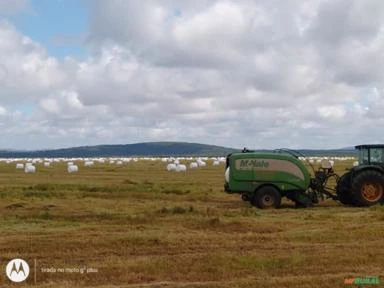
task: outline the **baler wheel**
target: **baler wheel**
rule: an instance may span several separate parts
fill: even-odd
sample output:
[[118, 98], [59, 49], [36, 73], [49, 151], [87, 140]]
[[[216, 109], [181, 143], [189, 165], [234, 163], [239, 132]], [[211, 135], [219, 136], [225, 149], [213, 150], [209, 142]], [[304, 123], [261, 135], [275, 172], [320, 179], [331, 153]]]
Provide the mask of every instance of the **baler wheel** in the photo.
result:
[[371, 206], [382, 201], [384, 193], [384, 175], [376, 170], [366, 170], [361, 172], [353, 179], [352, 186], [352, 196], [355, 203], [359, 206]]
[[281, 197], [280, 193], [275, 187], [271, 186], [264, 186], [255, 192], [254, 196], [252, 198], [252, 204], [256, 206], [261, 209], [274, 208], [279, 208], [281, 205]]

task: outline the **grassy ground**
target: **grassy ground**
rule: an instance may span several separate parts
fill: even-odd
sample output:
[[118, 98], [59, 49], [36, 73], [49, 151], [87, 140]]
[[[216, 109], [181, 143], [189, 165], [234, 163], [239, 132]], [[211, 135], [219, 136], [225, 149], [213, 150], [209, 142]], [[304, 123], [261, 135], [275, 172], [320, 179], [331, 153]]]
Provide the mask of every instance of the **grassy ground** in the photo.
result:
[[[384, 207], [359, 208], [342, 206], [332, 200], [328, 200], [313, 208], [295, 209], [293, 203], [286, 201], [280, 210], [259, 210], [240, 200], [240, 195], [228, 195], [223, 192], [223, 166], [210, 166], [182, 173], [167, 172], [162, 162], [139, 161], [119, 167], [107, 164], [86, 168], [79, 164], [80, 172], [76, 174], [67, 174], [65, 164], [57, 164], [52, 168], [44, 168], [38, 165], [36, 174], [25, 174], [21, 171], [16, 171], [14, 164], [0, 163], [0, 270], [4, 271], [8, 260], [19, 257], [27, 260], [31, 268], [31, 274], [26, 283], [17, 286], [58, 287], [109, 287], [113, 286], [124, 287], [343, 287], [344, 278], [363, 276], [383, 276], [384, 252], [383, 246], [384, 230]], [[0, 272], [0, 287], [15, 286], [6, 279], [5, 272]], [[41, 271], [49, 268], [56, 268], [55, 274]], [[342, 174], [346, 166], [337, 164], [338, 171]], [[82, 268], [94, 268], [88, 273]], [[34, 272], [36, 260], [36, 278]]]

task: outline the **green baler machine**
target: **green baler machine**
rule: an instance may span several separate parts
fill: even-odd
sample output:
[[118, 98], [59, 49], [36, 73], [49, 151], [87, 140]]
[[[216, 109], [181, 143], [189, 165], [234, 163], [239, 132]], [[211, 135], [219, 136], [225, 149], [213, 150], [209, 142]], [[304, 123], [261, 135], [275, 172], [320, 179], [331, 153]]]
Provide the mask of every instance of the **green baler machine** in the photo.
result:
[[[347, 179], [343, 176], [341, 182], [339, 176], [334, 173], [332, 165], [329, 161], [322, 162], [322, 166], [316, 172], [308, 162], [313, 171], [312, 177], [304, 163], [299, 159], [300, 153], [292, 150], [283, 149], [273, 152], [255, 152], [244, 149], [242, 153], [234, 153], [227, 156], [224, 188], [227, 193], [240, 193], [243, 200], [248, 201], [260, 208], [279, 207], [281, 203], [281, 198], [286, 197], [295, 202], [297, 206], [306, 207], [318, 203], [320, 199], [331, 198], [346, 204], [357, 206], [370, 206], [379, 202], [383, 203], [384, 179], [384, 167], [380, 168], [377, 163], [371, 165], [365, 162], [364, 166], [369, 172], [360, 173], [361, 168], [356, 167], [347, 173], [351, 175], [354, 171], [358, 171]], [[351, 194], [350, 184], [358, 173], [361, 179], [362, 186], [351, 190], [356, 192]], [[370, 150], [374, 148], [369, 145], [355, 146], [359, 149], [364, 147]], [[332, 178], [336, 188], [330, 185]], [[372, 173], [381, 177], [372, 177]], [[383, 163], [384, 161], [384, 145], [383, 148]], [[346, 203], [345, 199], [351, 199]]]

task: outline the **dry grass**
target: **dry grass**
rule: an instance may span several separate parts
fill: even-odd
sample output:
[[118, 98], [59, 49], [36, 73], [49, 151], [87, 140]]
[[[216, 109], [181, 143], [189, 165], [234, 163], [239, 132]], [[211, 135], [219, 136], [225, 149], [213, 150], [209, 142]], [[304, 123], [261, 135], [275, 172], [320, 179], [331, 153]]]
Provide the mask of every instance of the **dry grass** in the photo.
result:
[[[31, 264], [32, 272], [26, 284], [41, 287], [222, 287], [343, 287], [344, 278], [356, 276], [383, 276], [384, 252], [383, 246], [384, 230], [384, 207], [359, 208], [342, 206], [335, 202], [328, 200], [313, 208], [295, 209], [293, 204], [287, 201], [280, 210], [259, 210], [240, 200], [239, 195], [228, 195], [223, 192], [223, 167], [206, 167], [184, 173], [172, 173], [165, 171], [163, 162], [136, 162], [119, 168], [108, 165], [84, 168], [80, 165], [79, 174], [67, 174], [63, 163], [51, 168], [38, 167], [38, 173], [31, 175], [15, 170], [13, 165], [0, 164], [0, 253], [1, 257], [0, 268], [4, 271], [7, 260], [18, 257], [25, 259]], [[43, 273], [39, 270], [44, 267], [65, 268], [93, 267], [98, 269], [98, 273]], [[0, 279], [1, 287], [12, 286], [3, 273]], [[37, 262], [36, 285], [33, 272], [35, 258]], [[341, 174], [346, 168], [340, 164], [337, 168]]]

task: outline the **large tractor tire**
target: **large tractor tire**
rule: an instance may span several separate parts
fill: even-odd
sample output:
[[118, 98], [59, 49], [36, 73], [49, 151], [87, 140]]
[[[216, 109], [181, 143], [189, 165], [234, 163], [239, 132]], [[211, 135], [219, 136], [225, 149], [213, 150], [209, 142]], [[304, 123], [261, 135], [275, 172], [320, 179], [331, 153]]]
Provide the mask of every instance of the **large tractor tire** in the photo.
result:
[[336, 193], [340, 202], [345, 205], [353, 205], [355, 204], [352, 196], [350, 184], [350, 178], [351, 174], [349, 172], [341, 176], [341, 177], [337, 183], [336, 189]]
[[357, 174], [352, 180], [351, 192], [353, 200], [355, 205], [360, 206], [371, 206], [377, 204], [383, 200], [384, 190], [384, 174], [379, 172], [375, 170], [364, 170]]
[[256, 191], [251, 200], [251, 203], [261, 209], [275, 208], [279, 208], [281, 205], [281, 195], [279, 191], [274, 187], [272, 186], [265, 186]]

